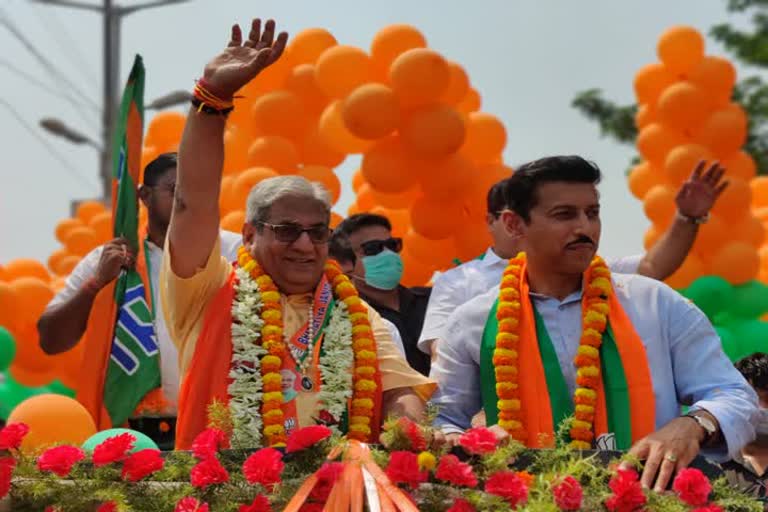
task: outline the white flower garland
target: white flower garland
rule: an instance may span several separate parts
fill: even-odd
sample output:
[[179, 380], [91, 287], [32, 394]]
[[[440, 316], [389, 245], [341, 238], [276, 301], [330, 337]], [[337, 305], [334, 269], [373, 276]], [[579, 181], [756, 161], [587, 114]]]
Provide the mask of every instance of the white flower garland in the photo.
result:
[[327, 412], [338, 422], [347, 409], [348, 402], [353, 393], [352, 386], [353, 379], [352, 370], [354, 359], [354, 354], [352, 344], [352, 326], [346, 304], [341, 301], [337, 301], [325, 330], [323, 346], [319, 360], [319, 366], [322, 382], [318, 398], [318, 413], [323, 410]]

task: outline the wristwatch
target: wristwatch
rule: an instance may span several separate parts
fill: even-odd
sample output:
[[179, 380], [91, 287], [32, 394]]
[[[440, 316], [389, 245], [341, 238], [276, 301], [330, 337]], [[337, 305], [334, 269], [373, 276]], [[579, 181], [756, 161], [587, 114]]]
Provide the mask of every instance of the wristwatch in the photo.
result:
[[717, 426], [713, 421], [706, 417], [698, 414], [694, 411], [683, 416], [691, 418], [698, 423], [698, 424], [705, 432], [705, 437], [701, 444], [704, 445], [706, 444], [714, 438], [718, 431]]

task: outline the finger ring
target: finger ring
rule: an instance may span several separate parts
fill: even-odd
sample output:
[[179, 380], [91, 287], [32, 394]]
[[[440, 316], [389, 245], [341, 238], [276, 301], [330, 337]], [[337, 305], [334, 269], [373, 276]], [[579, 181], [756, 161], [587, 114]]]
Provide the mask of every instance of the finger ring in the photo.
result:
[[671, 453], [668, 453], [663, 457], [670, 462], [677, 462], [678, 458], [675, 454]]

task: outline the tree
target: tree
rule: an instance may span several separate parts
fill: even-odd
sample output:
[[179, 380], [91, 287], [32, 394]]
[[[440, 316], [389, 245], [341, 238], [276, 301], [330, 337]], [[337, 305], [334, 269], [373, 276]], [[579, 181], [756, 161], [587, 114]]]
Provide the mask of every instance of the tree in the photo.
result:
[[[710, 36], [722, 44], [735, 60], [744, 64], [768, 71], [768, 0], [728, 0], [727, 9], [730, 13], [751, 13], [752, 30], [742, 31], [727, 23], [715, 25], [709, 31]], [[758, 74], [741, 79], [735, 86], [732, 100], [742, 105], [749, 117], [749, 130], [745, 149], [755, 160], [759, 174], [768, 174], [768, 85]], [[578, 93], [571, 105], [588, 118], [598, 123], [602, 135], [609, 137], [622, 144], [634, 145], [637, 134], [634, 118], [637, 111], [637, 105], [620, 105], [604, 97], [600, 88], [594, 88]], [[637, 161], [635, 156], [633, 163]]]

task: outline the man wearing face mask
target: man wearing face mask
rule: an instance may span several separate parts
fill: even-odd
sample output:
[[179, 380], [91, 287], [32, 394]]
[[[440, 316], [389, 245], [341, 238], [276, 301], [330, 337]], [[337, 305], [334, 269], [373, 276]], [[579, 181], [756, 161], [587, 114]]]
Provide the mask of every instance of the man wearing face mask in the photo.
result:
[[379, 215], [366, 213], [352, 215], [340, 223], [334, 231], [333, 239], [347, 239], [356, 257], [352, 270], [349, 274], [363, 299], [385, 319], [393, 323], [397, 328], [402, 338], [407, 360], [410, 366], [424, 375], [428, 375], [430, 370], [430, 356], [419, 350], [417, 344], [422, 329], [431, 289], [420, 287], [408, 288], [399, 284], [404, 268], [400, 253], [402, 246], [402, 239], [392, 237], [391, 224], [387, 218]]

